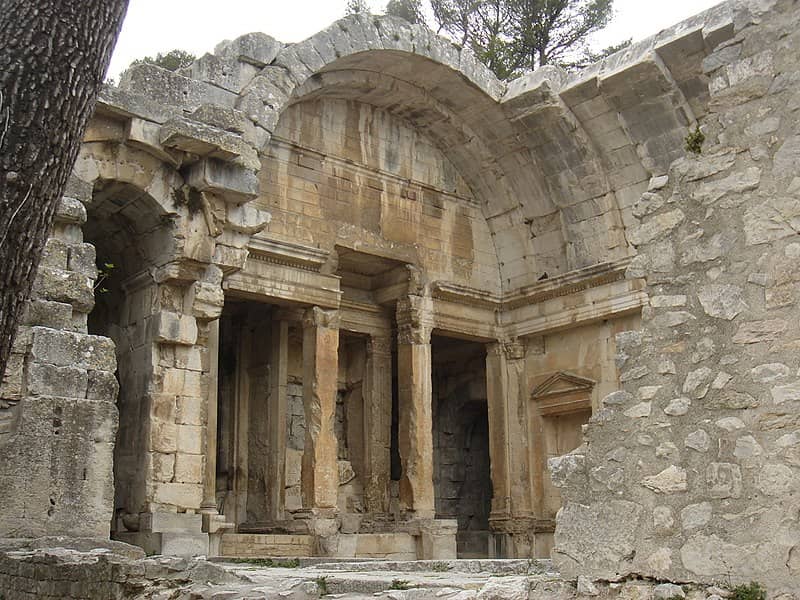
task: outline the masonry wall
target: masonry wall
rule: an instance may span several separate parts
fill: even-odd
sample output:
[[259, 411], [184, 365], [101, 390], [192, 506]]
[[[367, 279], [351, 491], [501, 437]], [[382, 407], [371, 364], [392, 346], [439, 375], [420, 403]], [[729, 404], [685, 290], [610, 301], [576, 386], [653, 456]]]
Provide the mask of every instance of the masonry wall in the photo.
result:
[[634, 573], [659, 579], [735, 583], [758, 580], [775, 592], [795, 593], [800, 579], [800, 436], [800, 381], [798, 377], [800, 250], [800, 66], [796, 60], [800, 41], [800, 4], [790, 1], [747, 3], [735, 13], [735, 37], [715, 50], [702, 64], [710, 82], [710, 112], [700, 123], [706, 138], [700, 155], [689, 154], [671, 165], [667, 177], [655, 178], [634, 209], [641, 222], [632, 237], [640, 252], [628, 275], [646, 277], [650, 296], [641, 331], [620, 334], [617, 339], [623, 391], [607, 395], [588, 427], [584, 447], [551, 465], [567, 502], [558, 517], [555, 560], [564, 575], [614, 579]]
[[284, 111], [270, 146], [261, 176], [261, 195], [257, 203], [272, 214], [272, 220], [263, 234], [268, 236], [316, 246], [329, 251], [339, 244], [418, 265], [432, 279], [443, 279], [486, 290], [500, 289], [497, 256], [489, 230], [480, 208], [461, 175], [443, 153], [425, 135], [402, 120], [374, 107], [356, 102], [332, 99], [317, 99], [293, 105]]

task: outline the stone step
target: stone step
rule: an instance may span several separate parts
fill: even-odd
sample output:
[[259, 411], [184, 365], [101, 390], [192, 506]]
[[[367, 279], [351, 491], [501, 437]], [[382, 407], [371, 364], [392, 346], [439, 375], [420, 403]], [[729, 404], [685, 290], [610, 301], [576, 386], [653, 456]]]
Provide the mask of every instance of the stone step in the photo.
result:
[[424, 560], [406, 561], [366, 560], [316, 559], [313, 563], [309, 562], [300, 566], [312, 566], [316, 569], [334, 571], [368, 572], [391, 571], [395, 572], [464, 573], [480, 573], [488, 575], [533, 575], [554, 573], [552, 561], [548, 559], [465, 559], [443, 560]]
[[313, 537], [308, 535], [223, 533], [221, 537], [219, 546], [220, 558], [248, 558], [267, 559], [275, 557], [292, 558], [313, 556], [314, 544]]

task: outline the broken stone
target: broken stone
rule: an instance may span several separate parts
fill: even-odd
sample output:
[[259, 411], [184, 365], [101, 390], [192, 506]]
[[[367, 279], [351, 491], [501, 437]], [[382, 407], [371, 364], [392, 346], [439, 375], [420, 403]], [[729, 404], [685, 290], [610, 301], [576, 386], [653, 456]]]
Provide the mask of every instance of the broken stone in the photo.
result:
[[707, 452], [710, 444], [710, 437], [704, 430], [700, 429], [689, 434], [684, 441], [684, 445], [688, 448], [701, 452]]
[[705, 312], [710, 316], [721, 319], [732, 320], [747, 307], [742, 298], [743, 290], [739, 286], [727, 285], [711, 284], [713, 285], [702, 286], [698, 294], [698, 298]]
[[645, 487], [657, 493], [668, 494], [680, 492], [687, 490], [687, 474], [684, 468], [673, 465], [655, 475], [646, 478], [640, 483]]
[[665, 413], [671, 416], [680, 416], [684, 415], [688, 412], [691, 405], [691, 399], [684, 397], [671, 400], [669, 404], [663, 409]]

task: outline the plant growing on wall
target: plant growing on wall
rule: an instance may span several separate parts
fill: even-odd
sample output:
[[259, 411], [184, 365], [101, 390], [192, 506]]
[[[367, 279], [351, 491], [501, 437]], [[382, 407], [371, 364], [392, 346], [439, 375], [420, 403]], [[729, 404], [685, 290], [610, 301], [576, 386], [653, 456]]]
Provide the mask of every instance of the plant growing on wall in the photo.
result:
[[142, 64], [151, 64], [173, 72], [190, 65], [196, 58], [196, 56], [186, 51], [178, 49], [174, 49], [165, 53], [159, 53], [154, 57], [148, 56], [132, 61], [131, 66]]

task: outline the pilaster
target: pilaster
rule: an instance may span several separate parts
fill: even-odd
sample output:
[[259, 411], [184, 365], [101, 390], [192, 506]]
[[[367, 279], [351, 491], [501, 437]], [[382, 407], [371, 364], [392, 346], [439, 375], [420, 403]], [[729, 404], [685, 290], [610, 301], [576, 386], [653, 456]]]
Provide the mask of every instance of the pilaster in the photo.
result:
[[399, 446], [402, 466], [402, 477], [400, 483], [400, 508], [418, 518], [431, 518], [435, 515], [433, 473], [431, 350], [430, 339], [432, 327], [430, 299], [419, 296], [408, 296], [397, 301], [398, 353]]
[[314, 306], [305, 312], [303, 320], [303, 389], [306, 429], [305, 444], [302, 465], [301, 492], [304, 509], [336, 509], [338, 488], [337, 441], [335, 433], [335, 419], [338, 369], [339, 311], [327, 311]]
[[389, 513], [389, 498], [388, 491], [390, 472], [392, 384], [391, 382], [392, 370], [391, 337], [383, 336], [372, 335], [367, 342], [367, 354], [365, 374], [365, 455], [364, 459], [365, 475], [365, 496], [368, 513]]

